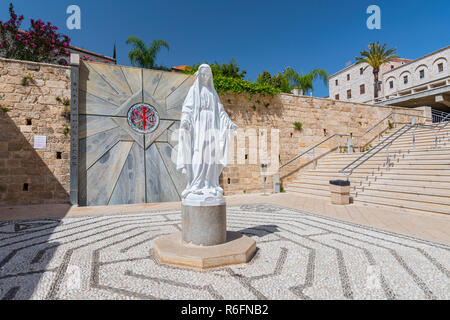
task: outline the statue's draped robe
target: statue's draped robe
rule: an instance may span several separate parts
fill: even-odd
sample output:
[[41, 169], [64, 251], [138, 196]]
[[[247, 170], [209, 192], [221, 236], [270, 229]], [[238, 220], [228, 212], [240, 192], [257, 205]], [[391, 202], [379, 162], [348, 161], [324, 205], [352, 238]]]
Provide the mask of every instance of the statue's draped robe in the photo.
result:
[[217, 194], [222, 195], [223, 191], [219, 184], [219, 177], [223, 169], [227, 164], [228, 154], [228, 150], [232, 137], [233, 129], [235, 126], [225, 111], [215, 90], [211, 79], [207, 86], [200, 86], [198, 76], [193, 85], [190, 89], [182, 107], [182, 112], [181, 123], [185, 122], [189, 123], [189, 130], [180, 129], [177, 162], [177, 169], [188, 175], [188, 185], [182, 195], [184, 199], [190, 194]]

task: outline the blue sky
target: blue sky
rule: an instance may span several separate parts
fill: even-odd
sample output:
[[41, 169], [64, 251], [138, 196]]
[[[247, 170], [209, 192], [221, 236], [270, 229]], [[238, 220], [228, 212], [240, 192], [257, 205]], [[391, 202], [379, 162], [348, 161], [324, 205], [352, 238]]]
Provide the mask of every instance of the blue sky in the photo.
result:
[[[269, 1], [239, 0], [208, 1], [186, 0], [157, 1], [141, 0], [118, 1], [114, 0], [13, 0], [17, 13], [26, 15], [25, 29], [29, 24], [29, 18], [40, 18], [45, 21], [50, 21], [60, 27], [60, 31], [73, 39], [71, 44], [112, 57], [113, 43], [117, 43], [118, 64], [129, 65], [128, 54], [130, 48], [125, 42], [128, 36], [137, 35], [147, 42], [156, 39], [164, 39], [170, 44], [170, 51], [161, 51], [157, 63], [168, 67], [207, 61], [227, 62], [234, 57], [243, 69], [248, 70], [247, 79], [254, 80], [262, 70], [277, 72], [289, 66], [301, 71], [308, 72], [315, 68], [324, 68], [331, 74], [341, 69], [371, 42], [380, 41], [398, 49], [398, 54], [402, 57], [414, 59], [450, 44], [450, 0], [399, 0], [393, 1], [359, 0]], [[66, 26], [66, 8], [72, 4], [80, 5], [82, 16], [82, 30], [68, 30]], [[367, 6], [377, 4], [381, 9], [381, 30], [369, 30], [366, 26], [366, 21], [369, 16], [366, 12]], [[8, 20], [8, 0], [2, 0], [0, 6], [0, 21]], [[317, 81], [314, 96], [328, 96], [328, 88]]]

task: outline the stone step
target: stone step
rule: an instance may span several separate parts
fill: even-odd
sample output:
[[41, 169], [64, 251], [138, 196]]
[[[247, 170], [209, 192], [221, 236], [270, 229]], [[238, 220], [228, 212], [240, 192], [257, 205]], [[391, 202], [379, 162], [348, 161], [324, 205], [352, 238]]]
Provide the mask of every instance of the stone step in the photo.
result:
[[[401, 192], [403, 190], [415, 192], [426, 191], [432, 192], [436, 190], [436, 194], [440, 196], [444, 196], [448, 197], [450, 193], [450, 182], [445, 182], [425, 180], [424, 181], [402, 180], [398, 180], [378, 179], [377, 181], [356, 179], [349, 179], [351, 183], [352, 189], [356, 189], [361, 190], [362, 188], [367, 189], [378, 189], [389, 190]], [[299, 187], [306, 186], [309, 188], [328, 189], [330, 180], [322, 178], [314, 178], [302, 179], [300, 178], [288, 183], [287, 186]], [[434, 195], [431, 192], [430, 195]]]
[[423, 174], [425, 175], [417, 174], [409, 174], [394, 172], [396, 173], [390, 172], [386, 172], [378, 176], [367, 177], [369, 181], [391, 180], [408, 181], [414, 182], [415, 181], [427, 181], [446, 182], [450, 182], [450, 176], [435, 175]]
[[[356, 178], [351, 176], [349, 180], [351, 183], [352, 187], [359, 186], [370, 186], [374, 185], [387, 186], [394, 186], [398, 188], [406, 187], [419, 188], [450, 189], [450, 178], [445, 179], [445, 177], [438, 177], [443, 181], [437, 180], [431, 180], [429, 176], [419, 177], [408, 176], [403, 179], [390, 175], [392, 176], [385, 176], [381, 177], [377, 176], [369, 177], [366, 180], [365, 177], [358, 177]], [[320, 186], [329, 186], [329, 181], [337, 178], [334, 176], [327, 177], [323, 176], [300, 176], [287, 184], [289, 185], [302, 185], [304, 184]]]
[[424, 203], [412, 201], [408, 201], [396, 199], [377, 197], [372, 196], [368, 195], [361, 194], [353, 198], [354, 203], [374, 205], [382, 207], [392, 207], [412, 210], [429, 212], [435, 213], [450, 214], [450, 206], [431, 203]]
[[[359, 185], [369, 186], [373, 185], [382, 186], [394, 186], [398, 188], [422, 188], [426, 189], [429, 188], [447, 190], [448, 193], [450, 193], [450, 178], [448, 182], [440, 181], [422, 180], [424, 181], [418, 180], [413, 180], [407, 179], [409, 180], [387, 179], [389, 178], [383, 179], [378, 179], [377, 181], [373, 181], [369, 177], [369, 181], [361, 181]], [[357, 182], [354, 183], [357, 185]], [[297, 181], [292, 181], [295, 182]]]
[[[355, 159], [362, 155], [362, 153], [347, 154], [345, 153], [333, 153], [328, 155], [323, 159]], [[410, 149], [412, 150], [403, 150], [402, 154], [409, 155], [417, 155], [419, 156], [424, 155], [428, 155], [430, 154], [430, 150], [414, 150]], [[450, 155], [450, 148], [440, 148], [437, 150], [432, 150], [434, 155]], [[383, 152], [384, 151], [379, 151], [381, 152], [373, 157], [381, 157], [386, 155], [381, 154], [379, 154]]]
[[[444, 132], [436, 132], [438, 131], [426, 134], [417, 133], [414, 135], [411, 133], [406, 134], [401, 136], [397, 138], [397, 141], [404, 140], [412, 139], [413, 136], [415, 136], [417, 141], [417, 139], [432, 139], [434, 142], [434, 140], [437, 134], [438, 138], [447, 138], [450, 136], [448, 133]], [[388, 136], [384, 137], [387, 138], [387, 137]]]
[[[450, 177], [450, 169], [433, 169], [416, 167], [407, 167], [395, 166], [391, 167], [389, 173], [397, 173], [419, 175], [437, 175], [437, 174]], [[385, 168], [379, 167], [381, 168], [373, 168], [367, 167], [362, 166], [353, 170], [353, 173], [359, 173], [371, 175], [374, 174], [380, 174], [385, 171]], [[311, 173], [338, 173], [343, 168], [339, 167], [340, 168], [318, 168], [314, 170], [308, 171]]]
[[[300, 185], [304, 184], [315, 185], [322, 185], [329, 186], [329, 181], [334, 179], [327, 180], [329, 179], [319, 178], [316, 177], [312, 179], [310, 178], [297, 178], [297, 179], [290, 182], [289, 181], [289, 185]], [[353, 185], [353, 183], [357, 184], [360, 180], [361, 179], [349, 179], [349, 180]]]
[[[433, 134], [434, 135], [425, 136], [415, 135], [415, 138], [416, 142], [421, 141], [419, 142], [424, 142], [435, 143], [435, 138], [437, 137]], [[407, 143], [412, 142], [413, 138], [413, 136], [411, 135], [409, 136], [403, 136], [397, 139], [396, 139], [394, 143], [400, 143], [398, 142]], [[450, 137], [446, 135], [438, 134], [438, 141], [448, 141]]]
[[[431, 155], [425, 156], [418, 156], [412, 157], [405, 155], [406, 156], [395, 154], [397, 155], [390, 156], [390, 161], [396, 163], [400, 162], [403, 164], [415, 163], [428, 164], [450, 164], [449, 155], [445, 155], [435, 156]], [[318, 166], [338, 165], [345, 166], [352, 162], [348, 160], [321, 160], [318, 162]], [[364, 163], [371, 164], [384, 164], [386, 161], [386, 156], [377, 159], [371, 158]]]
[[408, 186], [398, 186], [374, 184], [369, 184], [371, 185], [354, 186], [353, 190], [357, 192], [362, 192], [367, 194], [371, 194], [371, 191], [376, 191], [389, 192], [400, 193], [417, 196], [421, 197], [423, 195], [428, 196], [443, 197], [447, 199], [449, 198], [449, 189], [439, 189], [430, 187]]
[[434, 204], [438, 204], [445, 205], [449, 206], [450, 211], [450, 197], [445, 198], [438, 196], [422, 195], [418, 196], [413, 194], [408, 193], [388, 191], [372, 190], [368, 190], [363, 192], [355, 192], [356, 198], [360, 195], [365, 195], [375, 197], [386, 198], [407, 201], [416, 202], [420, 202]]
[[[450, 164], [431, 164], [422, 162], [412, 163], [397, 162], [391, 160], [390, 165], [391, 171], [392, 169], [399, 170], [422, 170], [426, 171], [431, 170], [442, 170], [447, 171], [450, 175]], [[385, 169], [385, 162], [375, 163], [370, 163], [364, 162], [359, 168], [375, 170]], [[316, 170], [322, 170], [322, 169], [339, 171], [345, 167], [345, 165], [327, 165], [319, 164]], [[359, 163], [355, 163], [356, 166]]]

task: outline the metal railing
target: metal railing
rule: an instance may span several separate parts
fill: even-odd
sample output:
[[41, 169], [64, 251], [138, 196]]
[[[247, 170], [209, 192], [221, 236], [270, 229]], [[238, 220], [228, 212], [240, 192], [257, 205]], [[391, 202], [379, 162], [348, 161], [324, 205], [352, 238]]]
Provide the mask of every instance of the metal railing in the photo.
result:
[[[425, 128], [434, 130], [438, 129], [435, 133], [435, 148], [438, 149], [438, 136], [442, 129], [444, 129], [449, 124], [450, 114], [446, 114], [446, 116], [442, 117], [440, 122], [435, 125], [416, 124], [414, 118], [411, 125], [406, 125], [401, 128], [395, 132], [385, 139], [372, 149], [368, 151], [352, 162], [341, 170], [339, 172], [345, 175], [348, 181], [350, 175], [358, 168], [363, 164], [372, 158], [377, 154], [384, 149], [386, 149], [386, 171], [390, 171], [390, 164], [389, 147], [399, 138], [408, 132], [412, 130], [412, 146], [414, 151], [416, 149], [415, 140], [415, 129], [419, 127], [421, 128]], [[401, 132], [398, 136], [394, 136], [400, 132]], [[400, 131], [405, 130], [402, 132]]]
[[377, 154], [386, 148], [386, 168], [389, 172], [390, 164], [389, 151], [389, 147], [392, 143], [418, 125], [412, 124], [410, 125], [405, 125], [393, 133], [373, 148], [362, 155], [342, 169], [339, 172], [345, 175], [348, 181], [350, 175], [358, 168], [363, 164], [372, 158]]
[[432, 122], [435, 123], [440, 123], [446, 121], [450, 121], [450, 117], [449, 119], [450, 114], [439, 110], [432, 109]]

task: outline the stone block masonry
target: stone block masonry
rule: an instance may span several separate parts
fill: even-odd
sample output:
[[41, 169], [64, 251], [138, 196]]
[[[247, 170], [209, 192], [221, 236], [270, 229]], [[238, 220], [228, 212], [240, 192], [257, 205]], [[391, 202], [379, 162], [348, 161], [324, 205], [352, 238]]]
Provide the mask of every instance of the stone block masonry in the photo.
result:
[[[230, 160], [231, 164], [224, 170], [220, 180], [226, 194], [262, 193], [264, 188], [264, 179], [261, 168], [261, 163], [270, 163], [270, 159], [261, 159], [258, 149], [253, 148], [250, 143], [253, 139], [258, 147], [261, 140], [267, 141], [268, 156], [271, 152], [271, 129], [279, 129], [279, 155], [280, 165], [284, 164], [302, 152], [336, 133], [345, 134], [361, 135], [392, 112], [424, 116], [424, 109], [420, 108], [416, 109], [395, 107], [383, 107], [366, 104], [286, 94], [280, 94], [273, 97], [256, 95], [251, 98], [246, 94], [233, 94], [229, 93], [220, 98], [232, 121], [236, 123], [241, 130], [241, 135], [245, 130], [245, 148], [242, 136], [240, 144], [235, 137], [234, 158]], [[289, 173], [313, 168], [311, 155], [306, 155], [287, 168], [281, 174], [284, 182], [295, 175], [283, 175]], [[316, 157], [331, 151], [337, 146], [336, 139], [332, 139], [316, 150]], [[269, 193], [273, 191], [273, 176], [267, 176], [266, 186]], [[408, 116], [397, 116], [397, 121], [402, 124], [410, 120]], [[361, 146], [373, 141], [373, 133], [361, 142]], [[302, 123], [301, 130], [295, 130], [294, 122]], [[346, 140], [342, 139], [341, 146], [346, 146]], [[352, 146], [358, 145], [355, 138]]]
[[[54, 65], [4, 59], [0, 59], [0, 205], [17, 205], [63, 203], [69, 203], [70, 134], [67, 130], [70, 126], [69, 120], [70, 106], [64, 106], [62, 102], [56, 101], [58, 96], [61, 101], [70, 97], [70, 68]], [[34, 136], [47, 136], [47, 149], [34, 150]]]

